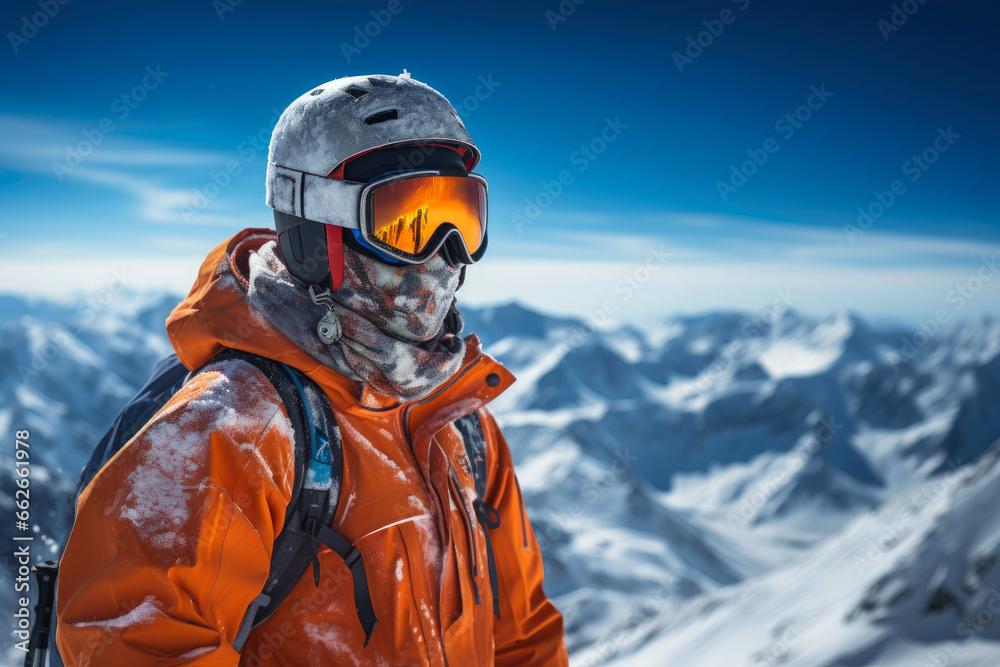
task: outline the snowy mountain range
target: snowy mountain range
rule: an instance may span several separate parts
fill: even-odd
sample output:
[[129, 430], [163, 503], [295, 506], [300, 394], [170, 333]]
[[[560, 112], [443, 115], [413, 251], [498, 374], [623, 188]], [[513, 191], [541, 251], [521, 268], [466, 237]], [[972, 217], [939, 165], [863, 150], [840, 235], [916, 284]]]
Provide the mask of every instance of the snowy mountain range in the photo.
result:
[[[477, 332], [486, 349], [512, 370], [519, 380], [492, 405], [511, 448], [529, 511], [546, 559], [546, 590], [563, 612], [574, 666], [639, 665], [844, 667], [848, 666], [1000, 665], [1000, 571], [997, 567], [1000, 534], [1000, 323], [985, 317], [927, 332], [873, 327], [850, 313], [815, 320], [789, 311], [771, 318], [728, 312], [665, 319], [654, 327], [600, 329], [571, 318], [549, 316], [512, 304], [464, 311], [467, 331]], [[122, 293], [104, 303], [65, 305], [0, 296], [0, 434], [27, 427], [32, 433], [36, 542], [57, 552], [67, 529], [63, 507], [86, 457], [126, 399], [142, 384], [156, 360], [170, 352], [162, 324], [177, 295]], [[13, 609], [11, 522], [1, 522], [0, 532], [7, 568], [0, 572], [0, 607]], [[1, 475], [0, 510], [13, 512], [12, 464]]]

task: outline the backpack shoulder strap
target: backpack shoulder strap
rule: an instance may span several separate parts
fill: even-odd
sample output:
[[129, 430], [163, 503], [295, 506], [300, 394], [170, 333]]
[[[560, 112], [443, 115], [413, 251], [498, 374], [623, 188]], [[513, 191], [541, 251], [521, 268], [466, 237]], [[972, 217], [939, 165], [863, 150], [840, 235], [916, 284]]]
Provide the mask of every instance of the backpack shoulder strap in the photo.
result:
[[268, 578], [261, 592], [245, 612], [232, 647], [240, 652], [252, 629], [269, 619], [312, 564], [315, 582], [319, 586], [319, 566], [316, 543], [326, 544], [346, 562], [354, 580], [355, 605], [368, 642], [378, 621], [373, 610], [363, 560], [353, 545], [330, 528], [339, 501], [343, 468], [342, 441], [332, 408], [326, 395], [318, 385], [298, 370], [270, 359], [241, 352], [234, 352], [262, 370], [278, 391], [292, 422], [296, 465], [293, 495], [286, 511], [285, 523], [273, 546]]
[[285, 408], [292, 426], [294, 458], [294, 479], [291, 498], [286, 510], [285, 521], [286, 525], [299, 499], [307, 473], [311, 445], [308, 428], [308, 416], [303, 408], [300, 395], [285, 366], [279, 362], [265, 357], [234, 349], [228, 349], [214, 357], [210, 363], [226, 359], [237, 359], [248, 363], [261, 371], [276, 391]]

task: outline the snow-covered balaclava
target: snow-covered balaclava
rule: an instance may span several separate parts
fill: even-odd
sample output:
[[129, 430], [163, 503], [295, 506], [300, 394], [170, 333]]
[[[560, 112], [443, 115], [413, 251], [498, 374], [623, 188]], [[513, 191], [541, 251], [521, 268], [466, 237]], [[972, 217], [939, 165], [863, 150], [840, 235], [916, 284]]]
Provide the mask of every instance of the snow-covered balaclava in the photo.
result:
[[[364, 382], [378, 393], [406, 401], [422, 398], [443, 384], [460, 366], [465, 354], [465, 341], [459, 336], [461, 317], [453, 309], [462, 269], [449, 266], [438, 254], [423, 264], [393, 267], [344, 245], [344, 279], [338, 290], [319, 295], [314, 290], [308, 291], [291, 276], [281, 257], [276, 241], [263, 244], [249, 259], [248, 300], [268, 321], [298, 346], [323, 364], [352, 379]], [[331, 342], [324, 342], [317, 331], [317, 326], [329, 309], [334, 312], [342, 330], [341, 336]]]
[[399, 267], [389, 265], [344, 246], [344, 281], [332, 294], [334, 310], [343, 330], [341, 339], [333, 344], [340, 346], [347, 363], [357, 376], [378, 392], [406, 400], [422, 397], [439, 386], [459, 368], [464, 355], [465, 345], [448, 316], [453, 307], [462, 269], [449, 266], [439, 254], [424, 263]]

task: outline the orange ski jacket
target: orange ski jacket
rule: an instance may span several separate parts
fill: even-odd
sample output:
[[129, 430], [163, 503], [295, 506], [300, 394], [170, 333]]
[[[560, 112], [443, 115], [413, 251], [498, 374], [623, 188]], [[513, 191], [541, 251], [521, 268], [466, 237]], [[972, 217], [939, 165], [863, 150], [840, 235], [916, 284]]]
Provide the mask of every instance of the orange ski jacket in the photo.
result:
[[[423, 399], [399, 404], [319, 364], [246, 304], [248, 255], [276, 237], [272, 230], [247, 229], [215, 248], [205, 260], [189, 296], [168, 316], [167, 332], [180, 359], [189, 370], [199, 368], [227, 346], [270, 357], [303, 371], [327, 393], [342, 433], [344, 467], [340, 500], [332, 527], [361, 550], [378, 624], [367, 648], [355, 609], [348, 567], [332, 550], [320, 546], [320, 586], [307, 571], [277, 611], [251, 634], [241, 654], [231, 647], [245, 610], [265, 585], [274, 538], [281, 530], [294, 479], [291, 425], [280, 398], [258, 369], [243, 361], [214, 361], [185, 385], [96, 476], [79, 498], [76, 520], [62, 559], [57, 592], [57, 646], [67, 665], [215, 665], [222, 666], [403, 665], [467, 667], [493, 665], [568, 666], [562, 617], [544, 594], [542, 560], [504, 439], [486, 405], [515, 381], [511, 373], [481, 349], [477, 337], [469, 335], [463, 365], [444, 385]], [[501, 525], [490, 532], [499, 582], [499, 619], [494, 614], [483, 529], [462, 510], [476, 499], [472, 476], [463, 464], [464, 445], [452, 421], [477, 410], [487, 443], [487, 502], [499, 511]], [[475, 602], [474, 580], [481, 599]]]

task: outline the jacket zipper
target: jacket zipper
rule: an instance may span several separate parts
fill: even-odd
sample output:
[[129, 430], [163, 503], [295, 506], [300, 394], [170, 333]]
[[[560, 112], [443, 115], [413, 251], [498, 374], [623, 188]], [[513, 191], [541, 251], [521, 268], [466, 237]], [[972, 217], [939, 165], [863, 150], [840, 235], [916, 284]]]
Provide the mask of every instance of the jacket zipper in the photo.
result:
[[449, 462], [449, 480], [461, 506], [467, 532], [467, 544], [472, 566], [472, 579], [475, 601], [477, 605], [481, 603], [477, 580], [478, 576], [478, 556], [475, 539], [475, 524], [461, 489], [461, 484], [455, 469]]
[[523, 495], [518, 481], [516, 475], [514, 477], [516, 487], [518, 492], [521, 521], [522, 527], [523, 549], [528, 550], [528, 545], [525, 515], [525, 505]]

